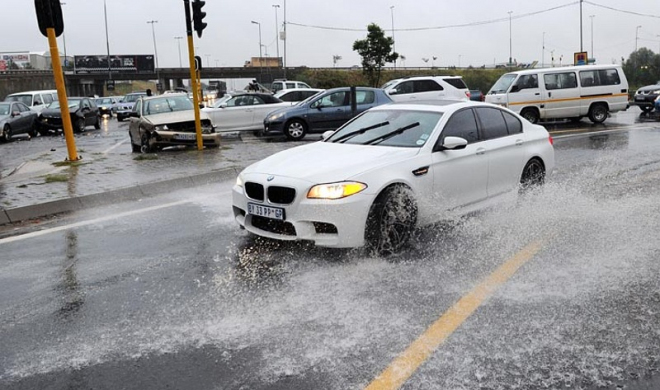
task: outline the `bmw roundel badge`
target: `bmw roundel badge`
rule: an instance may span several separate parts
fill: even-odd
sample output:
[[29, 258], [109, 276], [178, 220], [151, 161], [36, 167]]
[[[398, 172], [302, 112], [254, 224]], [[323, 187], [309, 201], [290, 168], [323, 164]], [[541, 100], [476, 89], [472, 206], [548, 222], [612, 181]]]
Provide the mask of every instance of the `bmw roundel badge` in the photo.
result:
[[272, 175], [271, 175], [267, 177], [267, 181], [269, 181], [269, 182], [273, 180], [274, 180], [275, 177]]

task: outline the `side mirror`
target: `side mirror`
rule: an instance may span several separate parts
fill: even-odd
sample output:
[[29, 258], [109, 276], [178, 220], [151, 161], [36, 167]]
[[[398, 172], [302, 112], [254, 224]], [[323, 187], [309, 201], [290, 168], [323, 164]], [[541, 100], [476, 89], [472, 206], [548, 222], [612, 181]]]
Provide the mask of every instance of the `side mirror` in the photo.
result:
[[219, 108], [225, 108], [227, 107], [227, 103], [224, 103], [220, 104]]
[[18, 111], [13, 111], [11, 114], [12, 117], [20, 116], [20, 112]]
[[520, 91], [522, 89], [519, 86], [515, 85], [513, 87], [512, 85], [510, 92], [513, 93]]
[[434, 151], [450, 150], [458, 150], [463, 149], [467, 146], [468, 142], [467, 140], [461, 137], [448, 136], [443, 139], [443, 143], [435, 148], [434, 147]]
[[33, 105], [34, 106], [38, 106], [44, 104], [42, 103], [43, 102], [35, 101]]
[[129, 112], [128, 116], [131, 117], [138, 118], [139, 116], [137, 111], [132, 111], [130, 112]]
[[389, 96], [390, 95], [395, 95], [399, 94], [399, 91], [397, 89], [393, 89], [387, 92]]
[[323, 133], [322, 134], [322, 140], [324, 141], [334, 134], [336, 130], [329, 130]]
[[205, 108], [205, 105], [203, 103], [199, 103], [199, 107], [200, 109]]

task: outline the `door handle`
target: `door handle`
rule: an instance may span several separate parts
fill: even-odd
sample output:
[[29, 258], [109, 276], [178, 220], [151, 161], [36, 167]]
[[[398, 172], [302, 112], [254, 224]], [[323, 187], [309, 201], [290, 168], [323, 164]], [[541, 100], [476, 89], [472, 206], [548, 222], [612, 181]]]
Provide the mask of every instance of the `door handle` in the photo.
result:
[[551, 92], [548, 92], [548, 97], [552, 97], [552, 96]]
[[519, 139], [520, 140], [516, 140], [515, 142], [516, 146], [522, 146], [524, 143], [524, 141]]
[[486, 153], [486, 149], [484, 148], [478, 148], [476, 152], [477, 155], [482, 155]]
[[538, 96], [541, 94], [538, 92], [534, 94], [537, 96]]

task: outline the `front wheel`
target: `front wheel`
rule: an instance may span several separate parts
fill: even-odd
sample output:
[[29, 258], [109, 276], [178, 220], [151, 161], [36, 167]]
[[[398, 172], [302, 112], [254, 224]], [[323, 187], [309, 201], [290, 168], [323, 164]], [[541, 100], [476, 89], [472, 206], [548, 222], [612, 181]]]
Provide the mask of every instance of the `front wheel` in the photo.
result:
[[82, 118], [78, 118], [76, 121], [75, 130], [80, 133], [84, 132], [85, 128], [85, 120]]
[[545, 168], [542, 162], [538, 159], [534, 158], [527, 163], [524, 168], [521, 176], [520, 183], [520, 192], [524, 192], [532, 188], [540, 186], [544, 184], [545, 174]]
[[593, 106], [592, 106], [589, 111], [589, 117], [592, 122], [597, 124], [602, 123], [606, 120], [608, 112], [607, 108], [605, 105], [601, 104], [597, 104]]
[[94, 124], [94, 128], [98, 130], [99, 129], [101, 128], [100, 120], [100, 116], [98, 116], [97, 115], [96, 120]]
[[298, 141], [302, 139], [305, 135], [307, 131], [307, 126], [302, 120], [294, 119], [286, 123], [284, 130], [285, 136], [290, 140], [294, 141]]
[[7, 125], [6, 125], [3, 130], [2, 135], [2, 140], [5, 142], [10, 142], [12, 138], [12, 132], [11, 128]]
[[407, 187], [399, 185], [386, 188], [376, 199], [369, 212], [365, 233], [365, 240], [368, 249], [380, 255], [388, 255], [400, 251], [409, 241], [417, 221], [417, 206], [412, 191]]
[[530, 108], [526, 109], [521, 112], [521, 116], [527, 120], [531, 123], [534, 124], [538, 123], [539, 119], [539, 115], [538, 111], [534, 109]]

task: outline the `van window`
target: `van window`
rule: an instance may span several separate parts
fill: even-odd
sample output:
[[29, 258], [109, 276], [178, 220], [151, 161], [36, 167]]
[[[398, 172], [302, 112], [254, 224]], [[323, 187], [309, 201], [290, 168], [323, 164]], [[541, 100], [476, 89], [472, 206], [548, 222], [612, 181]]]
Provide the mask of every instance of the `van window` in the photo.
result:
[[446, 136], [454, 136], [466, 139], [469, 143], [473, 143], [479, 141], [478, 131], [474, 114], [472, 109], [466, 109], [461, 111], [454, 113], [443, 129], [441, 138], [443, 141]]
[[620, 78], [618, 73], [616, 69], [601, 69], [603, 70], [598, 70], [580, 71], [580, 82], [583, 87], [597, 86], [618, 85], [620, 84]]
[[35, 94], [34, 97], [33, 105], [35, 106], [44, 104], [40, 94]]
[[42, 96], [45, 104], [50, 104], [53, 100], [52, 95], [47, 93], [43, 94]]
[[508, 135], [507, 125], [501, 112], [501, 110], [494, 108], [477, 108], [476, 110], [482, 125], [483, 135], [483, 139], [488, 140], [503, 137]]
[[515, 86], [519, 88], [517, 90], [538, 88], [538, 77], [535, 73], [530, 75], [521, 75], [517, 81], [516, 82]]
[[577, 80], [575, 72], [567, 72], [565, 73], [560, 73], [548, 74], [544, 75], [544, 81], [546, 90], [566, 89], [577, 88]]

